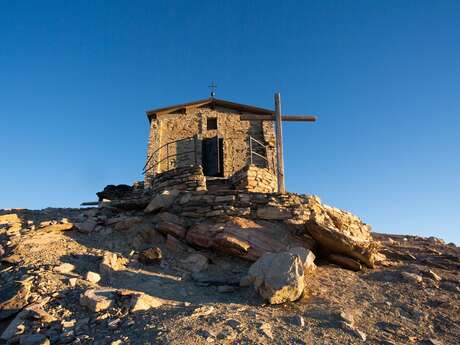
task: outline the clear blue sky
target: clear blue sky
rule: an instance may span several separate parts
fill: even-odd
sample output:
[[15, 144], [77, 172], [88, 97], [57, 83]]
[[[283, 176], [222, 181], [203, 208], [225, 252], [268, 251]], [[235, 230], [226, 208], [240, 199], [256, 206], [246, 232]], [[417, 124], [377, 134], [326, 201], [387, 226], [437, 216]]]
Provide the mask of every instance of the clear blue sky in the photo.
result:
[[285, 113], [311, 113], [319, 115], [318, 123], [289, 123], [284, 126], [287, 186], [290, 191], [319, 195], [324, 202], [354, 212], [374, 227], [375, 231], [439, 236], [449, 241], [460, 242], [460, 1], [272, 1], [2, 1], [0, 5], [0, 108], [1, 130], [0, 207], [42, 208], [49, 206], [77, 207], [81, 201], [95, 200], [95, 193], [108, 184], [129, 183], [141, 179], [148, 134], [148, 123], [144, 110], [207, 97], [210, 80], [216, 80], [218, 98], [272, 108], [274, 91], [280, 90]]

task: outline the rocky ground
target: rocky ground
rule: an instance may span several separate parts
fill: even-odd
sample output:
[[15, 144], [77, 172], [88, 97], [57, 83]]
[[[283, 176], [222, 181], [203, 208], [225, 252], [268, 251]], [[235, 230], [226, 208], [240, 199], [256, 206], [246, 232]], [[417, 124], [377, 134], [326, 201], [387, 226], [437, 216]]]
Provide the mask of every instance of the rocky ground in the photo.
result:
[[[111, 210], [85, 209], [46, 209], [41, 211], [19, 210], [0, 210], [0, 325], [1, 343], [40, 344], [334, 344], [458, 344], [460, 339], [460, 248], [436, 238], [373, 234], [387, 260], [373, 268], [364, 267], [358, 272], [341, 268], [316, 256], [317, 269], [305, 277], [305, 290], [298, 301], [275, 305], [269, 304], [250, 286], [240, 286], [240, 281], [248, 272], [251, 262], [214, 251], [189, 246], [170, 238], [149, 239], [155, 244], [148, 252], [133, 250], [131, 234], [111, 220], [120, 216]], [[136, 216], [136, 210], [123, 215]], [[87, 224], [77, 228], [73, 224]]]

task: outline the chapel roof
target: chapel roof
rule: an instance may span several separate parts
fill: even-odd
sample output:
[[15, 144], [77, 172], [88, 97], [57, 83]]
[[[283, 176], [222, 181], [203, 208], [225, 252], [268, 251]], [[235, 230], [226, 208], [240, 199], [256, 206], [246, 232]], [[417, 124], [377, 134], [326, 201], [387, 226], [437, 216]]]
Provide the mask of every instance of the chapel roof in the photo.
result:
[[202, 107], [205, 106], [217, 106], [238, 111], [242, 113], [246, 113], [262, 115], [273, 115], [275, 111], [271, 110], [244, 104], [229, 101], [215, 98], [211, 97], [211, 98], [204, 99], [181, 104], [178, 104], [166, 107], [154, 109], [146, 111], [147, 116], [151, 121], [151, 118], [158, 115], [174, 113], [183, 110]]

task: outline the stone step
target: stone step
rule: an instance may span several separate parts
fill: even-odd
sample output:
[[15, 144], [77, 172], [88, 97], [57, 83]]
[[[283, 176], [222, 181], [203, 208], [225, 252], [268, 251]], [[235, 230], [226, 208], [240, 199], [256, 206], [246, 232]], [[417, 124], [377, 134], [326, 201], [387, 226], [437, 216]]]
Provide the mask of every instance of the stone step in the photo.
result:
[[233, 186], [229, 180], [224, 178], [207, 177], [206, 182], [207, 190], [210, 191], [233, 190]]

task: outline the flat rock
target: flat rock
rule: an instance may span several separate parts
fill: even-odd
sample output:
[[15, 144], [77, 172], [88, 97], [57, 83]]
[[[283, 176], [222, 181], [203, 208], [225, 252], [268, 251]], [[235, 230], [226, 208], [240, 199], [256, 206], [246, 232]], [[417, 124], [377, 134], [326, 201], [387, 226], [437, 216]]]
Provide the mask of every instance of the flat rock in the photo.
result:
[[362, 270], [362, 266], [359, 261], [358, 261], [346, 256], [338, 254], [329, 254], [331, 255], [327, 256], [327, 260], [344, 268], [354, 271], [358, 271]]
[[84, 293], [80, 295], [80, 304], [85, 307], [89, 310], [93, 312], [99, 312], [105, 310], [109, 308], [113, 305], [114, 301], [114, 290], [110, 289], [88, 289]]
[[54, 271], [61, 274], [68, 274], [72, 272], [76, 267], [72, 264], [68, 263], [64, 263], [58, 266], [54, 267], [53, 271]]
[[289, 248], [299, 246], [299, 247], [312, 248], [313, 244], [304, 238], [293, 235], [293, 230], [289, 225], [282, 223], [278, 223], [261, 220], [255, 220], [239, 217], [226, 217], [223, 222], [215, 223], [211, 221], [203, 222], [195, 225], [188, 230], [186, 236], [186, 241], [191, 244], [200, 247], [213, 249], [217, 251], [240, 257], [250, 261], [255, 261], [265, 253], [286, 251]]
[[289, 210], [281, 207], [273, 206], [263, 206], [258, 208], [256, 213], [257, 217], [261, 219], [272, 220], [283, 220], [291, 218], [292, 216]]
[[411, 283], [417, 284], [422, 283], [423, 279], [422, 276], [418, 275], [414, 273], [407, 272], [403, 271], [405, 272], [401, 272], [401, 277], [402, 277], [404, 281]]
[[48, 225], [41, 228], [41, 231], [50, 232], [54, 232], [54, 231], [58, 232], [63, 231], [70, 231], [75, 229], [75, 225], [72, 223], [69, 222], [65, 223], [60, 223]]
[[165, 221], [161, 221], [157, 226], [157, 230], [162, 233], [167, 235], [168, 234], [180, 239], [185, 238], [186, 233], [186, 229], [182, 226], [172, 222]]
[[149, 310], [150, 309], [159, 307], [166, 303], [165, 300], [158, 298], [142, 293], [135, 293], [131, 295], [130, 307], [130, 311], [133, 312]]

